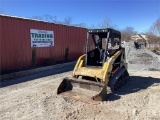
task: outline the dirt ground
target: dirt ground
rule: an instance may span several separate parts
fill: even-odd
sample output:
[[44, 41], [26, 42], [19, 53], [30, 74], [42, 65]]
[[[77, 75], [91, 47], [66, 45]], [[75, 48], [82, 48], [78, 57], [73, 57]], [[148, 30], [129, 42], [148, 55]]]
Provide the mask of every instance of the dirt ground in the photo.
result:
[[25, 120], [36, 119], [40, 120], [49, 119], [53, 120], [66, 119], [81, 119], [94, 120], [92, 119], [102, 120], [106, 119], [111, 120], [117, 120], [115, 119], [124, 120], [143, 120], [141, 119], [150, 120], [159, 120], [160, 118], [160, 72], [152, 71], [146, 72], [130, 72], [130, 76], [131, 76], [126, 85], [119, 89], [119, 91], [114, 93], [110, 93], [108, 96], [107, 101], [100, 103], [96, 105], [88, 104], [78, 101], [74, 100], [66, 99], [61, 96], [56, 96], [56, 90], [59, 84], [64, 76], [70, 76], [71, 72], [61, 73], [63, 74], [49, 76], [47, 77], [41, 78], [26, 82], [1, 88], [0, 91], [0, 117], [2, 120], [13, 119], [17, 120], [18, 119]]
[[[95, 120], [105, 120], [103, 119], [112, 120], [160, 120], [160, 71], [150, 71], [146, 68], [139, 71], [139, 69], [146, 65], [139, 66], [142, 64], [139, 60], [138, 68], [136, 67], [135, 60], [127, 60], [130, 61], [129, 68], [130, 79], [128, 79], [127, 83], [116, 92], [112, 93], [109, 93], [106, 101], [95, 104], [97, 105], [88, 104], [78, 101], [70, 99], [64, 98], [62, 96], [58, 96], [56, 93], [57, 88], [64, 77], [70, 77], [72, 73], [71, 71], [66, 72], [57, 74], [50, 74], [42, 76], [41, 77], [42, 73], [36, 74], [40, 76], [40, 77], [27, 76], [25, 77], [14, 79], [17, 81], [22, 81], [13, 85], [14, 81], [10, 84], [9, 82], [13, 80], [7, 81], [1, 82], [0, 95], [0, 120], [18, 120], [16, 119], [24, 120], [64, 120], [68, 119], [70, 120], [75, 119], [80, 120], [78, 119]], [[139, 58], [140, 52], [136, 51], [138, 55], [135, 59]], [[142, 56], [147, 51], [141, 50]], [[154, 68], [155, 66], [148, 65], [150, 66], [147, 68]], [[155, 64], [159, 65], [159, 61]], [[63, 69], [63, 66], [59, 68], [59, 69]], [[57, 69], [51, 71], [59, 71]], [[133, 54], [132, 49], [131, 52]]]

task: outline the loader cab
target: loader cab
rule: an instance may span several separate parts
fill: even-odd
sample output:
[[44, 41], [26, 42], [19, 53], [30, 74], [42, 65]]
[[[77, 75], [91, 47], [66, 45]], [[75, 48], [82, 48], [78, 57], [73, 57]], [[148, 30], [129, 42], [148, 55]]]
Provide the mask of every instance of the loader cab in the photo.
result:
[[106, 28], [108, 29], [89, 29], [88, 32], [88, 36], [86, 42], [86, 58], [85, 62], [86, 66], [96, 66], [102, 67], [104, 62], [105, 62], [107, 58], [112, 56], [116, 51], [120, 49], [121, 45], [121, 36], [120, 32], [110, 28]]

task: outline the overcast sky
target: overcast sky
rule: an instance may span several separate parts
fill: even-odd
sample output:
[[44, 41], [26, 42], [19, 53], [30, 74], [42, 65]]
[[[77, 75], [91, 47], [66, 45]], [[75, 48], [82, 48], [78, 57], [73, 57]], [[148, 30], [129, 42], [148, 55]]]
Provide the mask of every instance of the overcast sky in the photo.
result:
[[160, 18], [160, 0], [0, 0], [0, 7], [1, 13], [2, 13], [14, 16], [27, 17], [31, 17], [36, 15], [38, 16], [42, 16], [46, 14], [54, 16], [57, 16], [58, 21], [63, 21], [65, 17], [72, 17], [72, 22], [73, 24], [80, 23], [85, 23], [89, 26], [94, 25], [92, 24], [96, 25], [99, 23], [106, 17], [110, 18], [113, 24], [114, 24], [120, 29], [127, 27], [125, 26], [130, 26], [134, 27], [135, 30], [139, 32], [144, 32], [154, 23], [159, 16]]

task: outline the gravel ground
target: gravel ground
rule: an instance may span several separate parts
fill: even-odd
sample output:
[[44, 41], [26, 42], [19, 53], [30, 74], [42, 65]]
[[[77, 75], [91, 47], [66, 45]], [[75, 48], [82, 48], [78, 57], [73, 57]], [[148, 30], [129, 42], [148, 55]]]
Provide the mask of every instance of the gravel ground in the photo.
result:
[[5, 81], [1, 82], [0, 95], [0, 116], [1, 120], [18, 120], [16, 119], [25, 120], [60, 120], [72, 119], [101, 120], [107, 119], [110, 120], [147, 120], [160, 120], [160, 103], [159, 105], [160, 97], [160, 64], [160, 60], [158, 56], [151, 52], [145, 49], [135, 50], [132, 43], [125, 43], [126, 49], [128, 65], [130, 77], [126, 84], [122, 87], [116, 92], [108, 94], [107, 101], [101, 102], [95, 105], [89, 104], [84, 103], [79, 101], [64, 98], [55, 94], [58, 86], [64, 77], [70, 77], [72, 73], [71, 68], [73, 69], [75, 63], [71, 63], [60, 67], [50, 71], [45, 71], [32, 75], [10, 80]]
[[126, 42], [125, 45], [126, 51], [126, 55], [128, 66], [128, 70], [131, 71], [160, 71], [160, 56], [152, 52], [147, 49], [145, 49], [142, 45], [142, 49], [137, 49], [137, 51], [134, 47], [134, 43], [132, 42]]

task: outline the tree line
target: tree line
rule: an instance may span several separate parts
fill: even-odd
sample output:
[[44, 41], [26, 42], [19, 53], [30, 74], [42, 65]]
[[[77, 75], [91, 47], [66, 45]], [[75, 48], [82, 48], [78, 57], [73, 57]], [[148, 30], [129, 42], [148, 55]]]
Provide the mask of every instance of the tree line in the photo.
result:
[[[82, 23], [73, 24], [73, 18], [69, 16], [70, 17], [65, 17], [64, 20], [60, 21], [58, 20], [56, 16], [46, 15], [42, 15], [44, 16], [34, 16], [30, 18], [35, 19], [36, 19], [45, 21], [50, 22], [61, 24], [70, 25], [80, 27], [91, 28], [89, 29], [100, 28], [98, 29], [103, 28], [101, 29], [106, 28], [110, 28], [119, 29], [117, 30], [121, 31], [122, 36], [122, 40], [126, 41], [130, 40], [132, 35], [138, 34], [138, 32], [134, 30], [134, 27], [130, 26], [126, 26], [125, 28], [121, 29], [118, 28], [117, 25], [113, 24], [111, 20], [107, 17], [106, 17], [100, 22], [96, 25], [95, 24], [93, 25], [88, 26], [88, 25], [82, 22]], [[146, 34], [149, 36], [149, 40], [151, 38], [153, 39], [154, 37], [159, 38], [158, 36], [160, 36], [160, 18], [158, 18], [153, 25], [147, 30], [148, 31], [142, 34]], [[153, 40], [150, 40], [150, 42], [153, 42]], [[154, 42], [156, 41], [159, 42], [157, 39]]]
[[[149, 29], [147, 33], [148, 37], [148, 41], [151, 45], [152, 43], [160, 45], [160, 18], [158, 18], [152, 25]], [[160, 48], [158, 48], [156, 49], [160, 50]]]
[[[44, 21], [53, 23], [69, 25], [74, 26], [87, 28], [92, 29], [97, 28], [101, 29], [108, 28], [113, 28], [119, 30], [121, 32], [122, 40], [123, 41], [127, 41], [131, 40], [131, 36], [136, 35], [134, 34], [139, 34], [138, 32], [133, 29], [135, 28], [131, 26], [127, 26], [122, 29], [120, 29], [116, 26], [118, 25], [113, 24], [110, 18], [106, 17], [100, 22], [98, 24], [94, 24], [89, 26], [85, 23], [81, 22], [82, 23], [73, 24], [73, 18], [69, 16], [64, 18], [62, 21], [58, 20], [57, 16], [54, 16], [46, 14], [47, 15], [40, 16], [36, 15], [31, 17], [31, 19], [41, 20]], [[149, 28], [146, 32], [142, 33], [145, 34], [148, 36], [148, 43], [153, 44], [151, 43], [158, 44], [160, 45], [160, 16]], [[0, 13], [4, 13], [5, 12], [1, 9], [0, 8]]]
[[46, 14], [47, 15], [39, 16], [35, 16], [31, 17], [31, 19], [35, 19], [44, 21], [53, 23], [62, 24], [75, 26], [80, 27], [85, 27], [88, 26], [84, 23], [73, 24], [72, 21], [73, 21], [72, 17], [68, 16], [64, 18], [65, 19], [61, 21], [57, 19], [57, 16], [53, 16]]
[[[116, 26], [118, 25], [113, 24], [111, 20], [109, 19], [111, 18], [106, 17], [100, 22], [96, 25], [94, 24], [89, 26], [85, 23], [81, 22], [82, 23], [73, 24], [73, 18], [69, 16], [64, 18], [65, 19], [61, 21], [57, 19], [57, 16], [54, 16], [46, 14], [47, 15], [40, 16], [36, 15], [31, 17], [31, 19], [35, 19], [44, 21], [49, 22], [60, 24], [70, 25], [80, 27], [88, 28], [92, 29], [97, 28], [113, 28], [118, 30], [121, 31], [122, 36], [122, 40], [126, 41], [130, 40], [131, 36], [135, 34], [138, 34], [138, 32], [133, 29], [135, 28], [131, 26], [127, 26], [122, 29], [120, 29]], [[152, 25], [145, 33], [142, 33], [147, 35], [149, 40], [147, 41], [150, 43], [155, 43], [160, 44], [160, 16]], [[1, 7], [0, 10], [0, 14], [5, 14], [5, 12]]]

